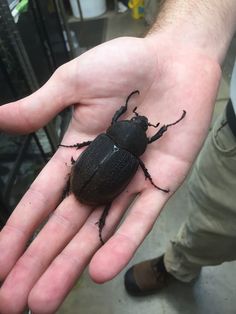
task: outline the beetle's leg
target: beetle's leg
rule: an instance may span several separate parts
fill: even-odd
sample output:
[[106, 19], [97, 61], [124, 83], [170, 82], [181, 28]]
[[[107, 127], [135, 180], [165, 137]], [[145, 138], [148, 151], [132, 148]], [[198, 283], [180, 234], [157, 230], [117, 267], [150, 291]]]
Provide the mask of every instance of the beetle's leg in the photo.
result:
[[106, 218], [107, 216], [112, 203], [108, 203], [110, 204], [106, 205], [101, 216], [99, 220], [96, 224], [98, 224], [99, 230], [99, 238], [102, 244], [104, 244], [105, 243], [102, 237], [102, 231], [105, 225]]
[[[71, 188], [70, 185], [70, 174], [68, 174], [68, 178], [64, 189], [63, 188], [62, 199], [63, 200], [68, 196], [69, 196]], [[76, 161], [74, 159], [72, 155], [71, 159], [71, 163], [72, 167], [74, 165]]]
[[63, 190], [61, 202], [62, 201], [68, 196], [69, 196], [70, 192], [70, 175], [67, 180], [66, 184]]
[[149, 144], [157, 140], [158, 139], [167, 131], [168, 127], [172, 126], [176, 124], [182, 120], [185, 116], [186, 115], [186, 111], [184, 109], [183, 112], [182, 116], [178, 120], [173, 123], [165, 125], [163, 125], [155, 135], [151, 137], [148, 141]]
[[149, 180], [153, 186], [159, 190], [164, 191], [162, 192], [168, 193], [169, 191], [169, 189], [164, 189], [159, 187], [154, 183], [150, 174], [148, 171], [148, 170], [145, 165], [141, 159], [139, 159], [139, 163], [144, 173], [146, 179], [150, 179]]
[[140, 91], [136, 90], [134, 91], [127, 97], [125, 105], [120, 107], [121, 108], [117, 110], [114, 115], [112, 119], [112, 123], [111, 124], [115, 123], [121, 115], [125, 113], [126, 112], [128, 107], [128, 103], [130, 99], [132, 96], [133, 95], [137, 93], [139, 94], [139, 92]]
[[85, 146], [87, 146], [93, 141], [85, 141], [85, 142], [73, 144], [74, 145], [66, 145], [60, 144], [57, 146], [62, 147], [66, 147], [79, 149]]

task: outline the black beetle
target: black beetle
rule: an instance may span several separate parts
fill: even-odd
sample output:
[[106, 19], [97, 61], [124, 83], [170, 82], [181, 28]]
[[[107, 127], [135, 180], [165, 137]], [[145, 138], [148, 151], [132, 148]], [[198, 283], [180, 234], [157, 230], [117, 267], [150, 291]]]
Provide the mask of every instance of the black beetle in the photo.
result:
[[127, 97], [125, 105], [116, 111], [112, 119], [111, 125], [106, 132], [99, 135], [92, 141], [88, 141], [71, 145], [59, 145], [63, 147], [74, 147], [78, 149], [85, 146], [88, 146], [75, 162], [74, 160], [70, 178], [69, 189], [79, 201], [85, 204], [94, 206], [105, 205], [101, 218], [98, 222], [99, 228], [99, 236], [102, 243], [104, 243], [101, 233], [105, 223], [106, 217], [111, 206], [112, 201], [124, 190], [134, 176], [139, 166], [141, 166], [145, 176], [151, 183], [154, 187], [164, 192], [168, 192], [169, 190], [158, 187], [153, 181], [148, 171], [143, 162], [139, 157], [145, 152], [147, 145], [159, 139], [168, 128], [168, 127], [176, 124], [184, 118], [186, 113], [184, 110], [180, 119], [170, 124], [164, 125], [150, 138], [147, 137], [146, 132], [149, 126], [158, 127], [159, 123], [155, 125], [151, 124], [145, 116], [140, 116], [136, 111], [137, 107], [133, 109], [134, 116], [129, 120], [124, 120], [118, 121], [119, 117], [127, 111], [128, 103], [131, 96], [140, 92], [136, 90]]

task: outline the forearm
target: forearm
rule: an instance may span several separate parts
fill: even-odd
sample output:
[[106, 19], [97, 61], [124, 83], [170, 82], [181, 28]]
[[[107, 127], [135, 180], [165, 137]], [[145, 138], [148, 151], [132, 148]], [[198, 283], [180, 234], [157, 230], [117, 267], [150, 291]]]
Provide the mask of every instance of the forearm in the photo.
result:
[[156, 22], [148, 34], [149, 37], [154, 37], [162, 34], [166, 37], [172, 38], [174, 42], [189, 48], [201, 51], [213, 58], [220, 63], [223, 61], [231, 39], [236, 29], [236, 4], [235, 0], [208, 0], [166, 0], [163, 4]]

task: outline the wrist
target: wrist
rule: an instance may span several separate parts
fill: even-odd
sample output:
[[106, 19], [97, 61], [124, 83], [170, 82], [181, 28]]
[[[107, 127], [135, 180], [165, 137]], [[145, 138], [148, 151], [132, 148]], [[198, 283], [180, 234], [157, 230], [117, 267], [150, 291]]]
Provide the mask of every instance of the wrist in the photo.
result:
[[212, 0], [206, 3], [204, 0], [195, 1], [171, 0], [166, 0], [159, 14], [156, 22], [146, 37], [155, 44], [156, 38], [164, 38], [172, 44], [173, 49], [181, 47], [186, 50], [198, 52], [203, 55], [205, 55], [221, 64], [223, 61], [229, 45], [236, 28], [236, 5], [234, 0], [227, 0], [222, 3], [222, 1]]

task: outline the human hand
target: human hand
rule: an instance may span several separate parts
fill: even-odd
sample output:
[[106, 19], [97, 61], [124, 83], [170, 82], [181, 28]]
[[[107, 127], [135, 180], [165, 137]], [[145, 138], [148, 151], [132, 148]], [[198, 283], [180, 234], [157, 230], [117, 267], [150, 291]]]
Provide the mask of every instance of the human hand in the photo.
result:
[[[0, 107], [0, 121], [1, 129], [13, 132], [31, 132], [46, 124], [60, 111], [71, 104], [75, 104], [72, 120], [63, 140], [63, 144], [72, 144], [93, 139], [110, 125], [113, 114], [124, 102], [129, 93], [138, 88], [140, 95], [132, 97], [127, 113], [122, 118], [131, 118], [133, 106], [138, 106], [137, 112], [148, 117], [151, 123], [167, 124], [176, 121], [181, 115], [183, 110], [187, 111], [186, 117], [178, 124], [170, 128], [161, 139], [149, 145], [142, 158], [156, 185], [170, 189], [168, 194], [154, 188], [139, 169], [133, 180], [122, 194], [113, 201], [102, 235], [108, 241], [101, 247], [96, 224], [104, 208], [93, 209], [78, 202], [72, 194], [67, 197], [58, 205], [71, 168], [70, 163], [71, 155], [75, 160], [82, 150], [59, 148], [55, 154], [37, 178], [16, 208], [0, 235], [0, 277], [3, 282], [0, 292], [0, 313], [21, 313], [27, 304], [34, 313], [54, 313], [88, 264], [91, 277], [95, 282], [102, 283], [113, 278], [125, 267], [154, 224], [163, 206], [183, 181], [205, 138], [209, 125], [220, 76], [220, 69], [218, 64], [199, 51], [188, 51], [177, 46], [174, 52], [172, 44], [162, 38], [154, 43], [148, 37], [144, 39], [130, 38], [121, 38], [106, 43], [93, 49], [58, 69], [49, 81], [35, 93], [25, 99]], [[25, 251], [26, 245], [34, 231], [49, 214], [50, 219]], [[114, 231], [131, 201], [138, 194], [125, 219], [117, 231]], [[156, 130], [150, 127], [148, 131], [150, 137]]]

